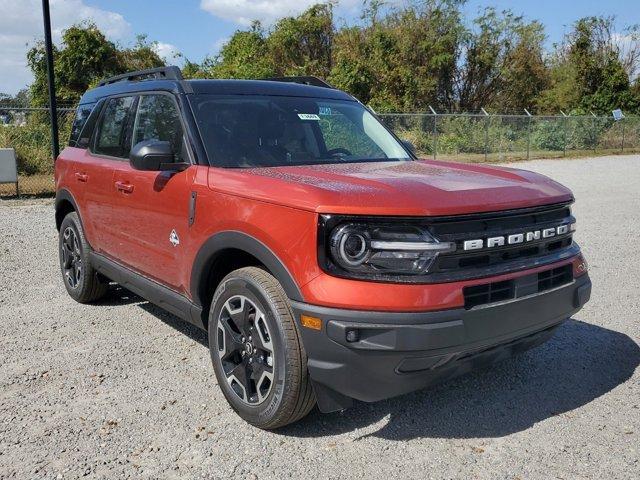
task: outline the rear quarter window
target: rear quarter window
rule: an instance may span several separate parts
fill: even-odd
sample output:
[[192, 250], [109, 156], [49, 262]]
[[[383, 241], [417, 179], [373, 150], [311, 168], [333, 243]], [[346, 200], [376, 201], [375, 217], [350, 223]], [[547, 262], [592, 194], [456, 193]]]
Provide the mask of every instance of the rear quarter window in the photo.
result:
[[90, 103], [88, 104], [83, 104], [79, 105], [76, 111], [75, 117], [71, 128], [71, 132], [69, 142], [69, 146], [74, 147], [78, 147], [78, 141], [80, 137], [81, 133], [85, 126], [95, 106], [95, 103]]

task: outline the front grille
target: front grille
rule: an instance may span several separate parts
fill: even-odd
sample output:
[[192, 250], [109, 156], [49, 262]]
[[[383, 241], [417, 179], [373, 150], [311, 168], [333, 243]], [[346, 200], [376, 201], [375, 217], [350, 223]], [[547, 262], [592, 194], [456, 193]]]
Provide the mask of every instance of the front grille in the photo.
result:
[[572, 264], [568, 264], [563, 266], [520, 277], [514, 279], [471, 286], [463, 288], [463, 294], [465, 302], [465, 309], [470, 309], [474, 307], [520, 298], [529, 295], [539, 293], [568, 284], [573, 280]]
[[562, 259], [563, 253], [568, 253], [573, 245], [571, 230], [565, 234], [516, 244], [490, 248], [485, 245], [483, 249], [464, 251], [465, 240], [486, 239], [492, 237], [508, 237], [509, 235], [535, 231], [571, 224], [576, 221], [571, 214], [569, 205], [563, 204], [503, 212], [471, 215], [438, 219], [429, 225], [430, 232], [441, 241], [456, 243], [456, 251], [439, 255], [430, 269], [431, 274], [441, 278], [471, 278], [513, 271], [532, 265], [539, 259], [549, 258], [551, 262]]

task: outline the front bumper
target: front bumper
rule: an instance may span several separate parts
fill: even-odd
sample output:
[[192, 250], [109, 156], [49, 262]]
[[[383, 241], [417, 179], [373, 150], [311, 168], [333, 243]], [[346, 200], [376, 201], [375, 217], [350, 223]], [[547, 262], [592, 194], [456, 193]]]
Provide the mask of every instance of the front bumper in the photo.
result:
[[[505, 358], [540, 344], [550, 338], [559, 324], [576, 312], [590, 299], [591, 284], [589, 276], [585, 274], [565, 285], [554, 289], [507, 301], [466, 309], [462, 308], [430, 312], [372, 312], [320, 307], [292, 301], [308, 358], [308, 366], [321, 410], [330, 411], [347, 408], [352, 398], [368, 402], [376, 401], [410, 392]], [[300, 325], [300, 315], [308, 315], [322, 319], [322, 329], [318, 331]], [[356, 330], [357, 341], [347, 341], [347, 331]]]

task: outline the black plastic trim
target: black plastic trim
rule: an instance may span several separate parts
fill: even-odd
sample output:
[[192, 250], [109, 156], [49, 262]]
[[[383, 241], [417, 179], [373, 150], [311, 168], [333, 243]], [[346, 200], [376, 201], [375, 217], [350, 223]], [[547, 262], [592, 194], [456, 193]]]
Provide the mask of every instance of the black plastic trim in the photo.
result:
[[[479, 222], [525, 215], [530, 213], [543, 214], [555, 210], [566, 208], [573, 203], [573, 199], [569, 201], [519, 209], [450, 216], [371, 216], [323, 214], [318, 216], [317, 231], [317, 257], [320, 268], [326, 273], [336, 277], [371, 282], [410, 284], [427, 284], [444, 283], [495, 276], [506, 273], [511, 273], [555, 263], [574, 256], [580, 252], [579, 246], [574, 243], [565, 248], [544, 255], [528, 256], [494, 264], [416, 275], [381, 274], [375, 275], [346, 271], [332, 261], [328, 246], [331, 233], [335, 227], [343, 223], [386, 224], [416, 225], [432, 229], [445, 224], [474, 220]], [[433, 263], [436, 267], [440, 260], [464, 255], [468, 256], [479, 254], [475, 251], [461, 252], [456, 251], [452, 254], [444, 254], [437, 256]], [[553, 241], [572, 237], [571, 233], [548, 240], [526, 244], [532, 246], [545, 245]], [[482, 249], [479, 253], [492, 252], [502, 252], [512, 249], [521, 248], [523, 244], [516, 246], [508, 246], [493, 250]], [[445, 238], [435, 237], [442, 240], [451, 241], [450, 235]]]
[[[550, 290], [515, 299], [467, 309], [461, 308], [430, 312], [374, 312], [323, 307], [296, 302], [292, 303], [308, 358], [308, 368], [316, 390], [328, 389], [327, 402], [321, 408], [338, 409], [349, 405], [341, 395], [368, 402], [376, 401], [417, 390], [507, 357], [537, 345], [550, 338], [557, 326], [576, 312], [589, 300], [591, 285], [588, 275], [582, 275], [570, 283]], [[303, 327], [299, 321], [302, 314], [318, 317], [322, 320], [322, 329], [318, 331]], [[353, 330], [357, 335], [348, 335]]]
[[333, 89], [335, 88], [325, 81], [317, 77], [313, 76], [289, 76], [287, 77], [278, 77], [264, 78], [263, 80], [271, 81], [286, 82], [295, 83], [313, 86]]
[[82, 221], [77, 202], [75, 200], [72, 193], [66, 189], [61, 189], [56, 192], [54, 204], [54, 208], [56, 213], [56, 228], [59, 229], [59, 223], [61, 223], [63, 219], [58, 217], [58, 212], [61, 206], [64, 201], [68, 201], [72, 205], [74, 210], [77, 214], [82, 226]]
[[197, 200], [197, 193], [196, 191], [192, 191], [190, 195], [189, 204], [189, 213], [188, 224], [190, 228], [194, 223], [195, 221], [196, 202]]
[[237, 231], [224, 231], [214, 235], [204, 242], [195, 259], [191, 275], [191, 296], [198, 305], [204, 305], [206, 296], [210, 293], [205, 290], [210, 271], [221, 253], [228, 249], [234, 249], [241, 250], [254, 256], [266, 267], [282, 286], [290, 300], [303, 301], [303, 296], [292, 275], [271, 249], [260, 241], [244, 233]]
[[182, 319], [187, 321], [204, 330], [205, 328], [202, 319], [202, 308], [194, 304], [190, 300], [167, 287], [145, 277], [96, 252], [90, 252], [90, 260], [93, 267], [101, 274], [136, 294], [155, 304]]
[[99, 87], [104, 86], [118, 82], [129, 82], [138, 81], [149, 78], [158, 79], [177, 80], [181, 81], [183, 78], [181, 71], [178, 66], [163, 66], [144, 70], [128, 72], [123, 74], [111, 77], [103, 80], [98, 83]]

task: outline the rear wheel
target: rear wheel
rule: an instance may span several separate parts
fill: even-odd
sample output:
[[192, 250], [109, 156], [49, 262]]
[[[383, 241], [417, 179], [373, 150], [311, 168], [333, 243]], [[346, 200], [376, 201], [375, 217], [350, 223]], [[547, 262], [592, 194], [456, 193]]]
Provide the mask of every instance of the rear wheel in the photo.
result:
[[71, 212], [63, 219], [59, 233], [59, 255], [61, 272], [66, 290], [73, 299], [81, 303], [92, 302], [104, 296], [108, 289], [108, 284], [100, 278], [98, 274], [89, 262], [90, 247], [85, 238], [82, 227], [76, 212]]
[[246, 421], [260, 428], [269, 429], [277, 428], [296, 421], [305, 416], [316, 403], [308, 376], [306, 354], [295, 325], [292, 311], [285, 293], [276, 279], [267, 272], [257, 267], [246, 267], [233, 272], [223, 279], [216, 291], [212, 303], [209, 319], [209, 344], [213, 364], [218, 383], [231, 407]]

